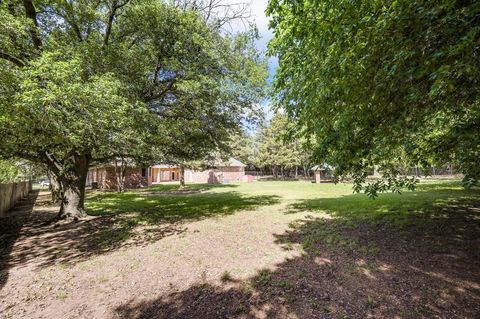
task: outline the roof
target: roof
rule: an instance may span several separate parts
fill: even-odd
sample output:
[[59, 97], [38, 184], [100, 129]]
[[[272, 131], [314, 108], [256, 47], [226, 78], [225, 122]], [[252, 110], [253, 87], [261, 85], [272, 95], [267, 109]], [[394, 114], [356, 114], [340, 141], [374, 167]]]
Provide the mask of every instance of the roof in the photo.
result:
[[238, 160], [232, 157], [230, 157], [228, 161], [229, 163], [228, 167], [229, 166], [236, 166], [245, 167], [247, 166]]
[[156, 164], [158, 165], [153, 165], [150, 167], [155, 168], [178, 168], [178, 166], [176, 165], [160, 164]]
[[[245, 167], [247, 166], [238, 160], [232, 157], [231, 157], [227, 160], [229, 161], [221, 162], [223, 161], [218, 161], [213, 164], [213, 166], [222, 167], [222, 166], [235, 167]], [[150, 166], [153, 168], [178, 168], [178, 165], [161, 164], [157, 164], [157, 165]]]
[[324, 163], [320, 164], [318, 164], [312, 167], [311, 170], [314, 171], [320, 171], [329, 170], [333, 170], [333, 167], [328, 164]]

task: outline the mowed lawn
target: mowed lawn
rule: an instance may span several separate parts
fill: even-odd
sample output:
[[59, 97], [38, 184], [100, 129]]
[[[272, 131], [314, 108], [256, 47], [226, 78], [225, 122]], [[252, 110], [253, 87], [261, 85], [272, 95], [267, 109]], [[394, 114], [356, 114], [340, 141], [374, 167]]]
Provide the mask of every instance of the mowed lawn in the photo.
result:
[[[262, 182], [216, 185], [193, 184], [181, 191], [174, 183], [120, 193], [94, 191], [88, 193], [86, 207], [91, 217], [79, 223], [54, 225], [25, 223], [12, 245], [5, 249], [7, 264], [1, 269], [5, 279], [0, 287], [0, 311], [8, 318], [276, 318], [359, 318], [372, 317], [405, 318], [478, 318], [480, 305], [480, 190], [464, 190], [458, 181], [423, 181], [414, 192], [406, 191], [402, 194], [383, 194], [373, 201], [362, 194], [352, 194], [351, 184], [314, 184], [307, 182], [266, 181]], [[37, 204], [35, 213], [48, 215], [50, 207]]]

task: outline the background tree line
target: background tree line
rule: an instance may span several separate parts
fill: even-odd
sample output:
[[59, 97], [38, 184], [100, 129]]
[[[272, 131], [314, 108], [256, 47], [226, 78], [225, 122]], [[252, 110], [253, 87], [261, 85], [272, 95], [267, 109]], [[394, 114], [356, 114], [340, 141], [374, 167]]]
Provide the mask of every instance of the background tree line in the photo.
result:
[[232, 151], [232, 156], [248, 165], [247, 170], [256, 171], [265, 175], [272, 175], [276, 178], [282, 177], [307, 177], [311, 175], [310, 169], [314, 164], [312, 161], [312, 153], [308, 145], [305, 140], [296, 138], [292, 134], [296, 127], [294, 123], [289, 121], [286, 115], [281, 113], [277, 113], [267, 122], [263, 122], [252, 132], [242, 132], [233, 136], [231, 145]]

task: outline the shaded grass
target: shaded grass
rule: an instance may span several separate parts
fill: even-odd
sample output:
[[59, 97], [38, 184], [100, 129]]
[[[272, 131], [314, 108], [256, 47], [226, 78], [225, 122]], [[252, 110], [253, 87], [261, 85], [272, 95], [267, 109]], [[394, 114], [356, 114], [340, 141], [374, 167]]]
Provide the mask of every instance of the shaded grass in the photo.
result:
[[290, 213], [295, 213], [300, 211], [317, 212], [323, 212], [329, 214], [334, 218], [341, 219], [346, 223], [352, 223], [360, 221], [376, 224], [390, 223], [396, 226], [405, 227], [415, 225], [419, 227], [428, 227], [432, 220], [450, 219], [453, 208], [459, 217], [467, 209], [480, 201], [480, 191], [475, 189], [467, 190], [463, 188], [459, 182], [445, 182], [441, 183], [420, 184], [414, 192], [409, 191], [399, 194], [380, 194], [378, 198], [373, 200], [368, 198], [363, 194], [352, 194], [331, 198], [320, 198], [300, 200], [290, 205]]
[[[246, 235], [259, 242], [252, 248], [270, 257], [278, 253], [269, 246], [274, 239], [292, 251], [303, 244], [306, 251], [278, 263], [271, 269], [261, 269], [254, 277], [234, 279], [231, 275], [229, 261], [225, 261], [225, 272], [219, 277], [225, 286], [220, 288], [205, 284], [176, 292], [170, 296], [142, 304], [135, 308], [130, 304], [118, 308], [118, 317], [141, 318], [159, 316], [175, 318], [237, 317], [241, 313], [249, 314], [264, 308], [268, 318], [286, 317], [282, 309], [293, 317], [308, 318], [313, 313], [326, 317], [339, 317], [351, 313], [363, 317], [391, 318], [395, 316], [416, 318], [420, 313], [429, 317], [475, 317], [478, 298], [478, 270], [479, 198], [478, 190], [466, 191], [457, 183], [433, 183], [422, 185], [414, 192], [406, 192], [402, 195], [384, 194], [374, 201], [362, 195], [352, 195], [350, 185], [314, 184], [303, 182], [262, 182], [249, 184], [219, 185], [190, 185], [185, 194], [179, 191], [177, 185], [161, 185], [125, 193], [90, 193], [86, 203], [90, 213], [99, 217], [70, 224], [60, 224], [56, 227], [31, 227], [28, 232], [39, 236], [34, 245], [16, 245], [16, 254], [9, 258], [10, 265], [19, 265], [36, 258], [68, 267], [68, 263], [87, 258], [128, 244], [136, 247], [182, 231], [191, 225], [180, 222], [238, 213], [247, 210], [253, 211], [259, 223], [272, 220], [282, 226], [270, 233], [245, 222], [241, 213], [236, 218], [228, 219], [225, 232], [218, 233], [244, 248]], [[238, 247], [208, 240], [197, 248], [182, 245], [170, 247], [171, 252], [188, 252], [198, 249], [202, 262], [213, 258], [200, 249], [213, 243], [222, 247], [220, 253], [228, 254]], [[137, 251], [112, 258], [125, 258], [131, 269], [139, 269], [143, 261], [132, 256]], [[219, 220], [205, 225], [201, 230], [206, 232], [225, 225]], [[447, 304], [435, 301], [441, 299], [446, 286], [451, 294]], [[250, 253], [250, 249], [226, 257], [240, 259]], [[304, 220], [292, 223], [289, 232], [283, 233], [286, 223], [300, 218]], [[97, 283], [116, 282], [116, 278], [100, 277]], [[60, 294], [57, 298], [70, 301], [74, 294]], [[431, 236], [422, 229], [437, 233], [437, 237]], [[403, 238], [397, 233], [404, 230], [408, 236]], [[95, 271], [97, 260], [87, 271]], [[184, 241], [202, 237], [188, 237]], [[245, 268], [258, 265], [246, 264]], [[244, 227], [249, 231], [239, 232]]]
[[[93, 241], [100, 246], [125, 241], [131, 237], [134, 229], [138, 226], [152, 226], [226, 215], [245, 210], [251, 210], [280, 203], [287, 208], [287, 212], [292, 213], [304, 212], [328, 214], [335, 220], [311, 224], [305, 237], [304, 248], [310, 247], [320, 239], [329, 247], [338, 246], [370, 252], [376, 248], [360, 246], [354, 234], [357, 226], [364, 223], [376, 225], [390, 224], [402, 228], [414, 228], [418, 231], [443, 231], [454, 218], [466, 218], [464, 212], [470, 207], [480, 201], [480, 192], [476, 190], [464, 190], [459, 182], [434, 182], [420, 184], [414, 192], [407, 191], [402, 194], [382, 194], [375, 200], [369, 199], [363, 194], [352, 194], [350, 184], [315, 184], [304, 182], [287, 182], [276, 181], [270, 182], [218, 185], [220, 184], [189, 184], [186, 189], [180, 191], [177, 184], [164, 184], [122, 193], [94, 193], [89, 196], [86, 206], [90, 215], [98, 216], [113, 217], [115, 221], [113, 226], [96, 233]], [[148, 229], [144, 234], [158, 237], [154, 229]], [[345, 232], [353, 235], [345, 237]]]
[[[171, 226], [178, 223], [211, 217], [228, 215], [244, 210], [252, 209], [262, 206], [275, 204], [279, 202], [279, 197], [274, 195], [247, 195], [231, 190], [238, 185], [220, 185], [198, 184], [189, 185], [187, 189], [179, 190], [177, 185], [169, 184], [165, 185], [157, 185], [141, 190], [135, 190], [122, 193], [115, 193], [111, 192], [90, 194], [86, 204], [89, 215], [110, 218], [113, 222], [110, 226], [92, 233], [90, 246], [99, 249], [106, 249], [117, 246], [135, 236], [141, 235], [144, 241], [155, 241], [166, 235], [183, 231], [177, 226]], [[219, 192], [211, 191], [216, 189], [224, 190]], [[143, 226], [140, 232], [137, 226]]]
[[[480, 192], [476, 190], [464, 190], [459, 182], [435, 182], [420, 184], [414, 192], [407, 191], [402, 194], [382, 194], [375, 200], [369, 199], [363, 194], [352, 194], [350, 184], [315, 184], [304, 182], [287, 182], [276, 181], [270, 182], [219, 185], [215, 184], [191, 184], [181, 191], [176, 184], [164, 184], [122, 193], [94, 193], [89, 196], [87, 206], [90, 215], [112, 218], [113, 225], [96, 232], [92, 239], [93, 245], [101, 248], [115, 246], [137, 235], [138, 226], [143, 226], [142, 236], [149, 241], [182, 230], [169, 226], [180, 222], [227, 215], [246, 210], [256, 210], [260, 214], [271, 205], [281, 204], [274, 209], [279, 213], [310, 213], [315, 222], [297, 222], [290, 225], [291, 229], [302, 234], [303, 249], [311, 249], [320, 242], [327, 248], [337, 247], [369, 255], [375, 254], [378, 249], [374, 242], [366, 243], [358, 237], [366, 223], [376, 227], [393, 226], [405, 230], [405, 237], [413, 231], [442, 233], [473, 216], [469, 208], [480, 203]], [[287, 240], [280, 243], [287, 249], [292, 249], [293, 245]], [[465, 227], [458, 231], [471, 232], [475, 230]]]
[[[387, 233], [391, 231], [396, 231], [405, 238], [427, 235], [425, 239], [437, 243], [438, 249], [442, 250], [442, 245], [455, 246], [460, 242], [465, 251], [474, 255], [476, 242], [472, 239], [474, 234], [480, 233], [478, 221], [480, 214], [480, 193], [478, 189], [465, 190], [460, 183], [452, 181], [420, 184], [414, 192], [408, 191], [401, 194], [382, 194], [374, 200], [368, 198], [363, 194], [350, 194], [337, 197], [305, 199], [296, 201], [289, 205], [288, 213], [308, 212], [312, 214], [305, 220], [290, 224], [291, 232], [301, 236], [301, 242], [304, 249], [308, 250], [315, 249], [319, 244], [328, 249], [338, 249], [365, 256], [371, 256], [378, 253], [378, 242], [371, 240], [370, 232]], [[279, 241], [286, 249], [300, 239], [287, 236]], [[324, 215], [314, 215], [319, 212]]]
[[260, 195], [256, 196], [244, 196], [238, 192], [210, 193], [193, 194], [178, 196], [163, 196], [148, 195], [141, 192], [126, 192], [124, 193], [104, 193], [95, 195], [89, 199], [87, 205], [89, 214], [95, 216], [106, 215], [133, 214], [128, 216], [131, 223], [156, 224], [164, 222], [173, 222], [186, 219], [194, 219], [231, 214], [235, 212], [265, 205], [271, 205], [279, 202], [279, 196]]

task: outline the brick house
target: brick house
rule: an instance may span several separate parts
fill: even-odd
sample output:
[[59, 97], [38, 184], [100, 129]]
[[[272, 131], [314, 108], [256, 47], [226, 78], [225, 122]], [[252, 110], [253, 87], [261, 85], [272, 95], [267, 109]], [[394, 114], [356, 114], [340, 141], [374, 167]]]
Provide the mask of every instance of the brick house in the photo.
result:
[[[245, 165], [232, 157], [225, 163], [217, 163], [213, 166], [205, 170], [201, 170], [185, 169], [185, 183], [222, 183], [240, 181], [245, 181]], [[174, 165], [158, 164], [147, 168], [127, 167], [125, 177], [125, 188], [137, 188], [167, 182], [179, 181], [180, 177], [180, 168]], [[95, 182], [100, 189], [116, 189], [116, 181], [115, 166], [107, 164], [93, 167], [89, 169], [86, 186], [90, 186]]]

